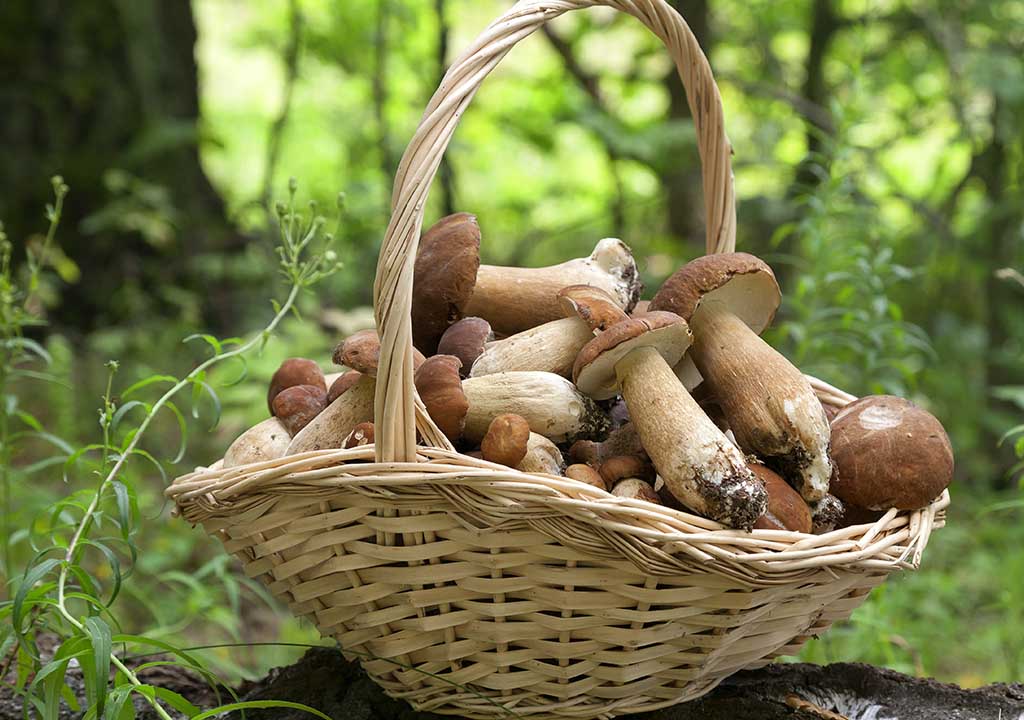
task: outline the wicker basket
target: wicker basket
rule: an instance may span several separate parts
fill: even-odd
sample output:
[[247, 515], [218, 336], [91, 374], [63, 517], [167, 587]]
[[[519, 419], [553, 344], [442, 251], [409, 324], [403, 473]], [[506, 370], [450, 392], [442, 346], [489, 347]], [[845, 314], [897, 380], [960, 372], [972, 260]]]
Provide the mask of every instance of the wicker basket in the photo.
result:
[[[298, 615], [308, 617], [325, 636], [333, 637], [391, 696], [404, 698], [419, 709], [482, 718], [514, 715], [595, 718], [651, 710], [701, 696], [731, 673], [796, 652], [804, 642], [850, 614], [893, 569], [917, 567], [932, 529], [942, 525], [948, 493], [918, 512], [887, 512], [879, 521], [818, 536], [778, 531], [739, 532], [687, 513], [617, 497], [567, 478], [526, 474], [458, 454], [429, 419], [413, 389], [410, 311], [413, 269], [427, 192], [458, 121], [485, 77], [517, 42], [567, 10], [608, 5], [641, 19], [668, 47], [685, 84], [699, 139], [706, 210], [708, 253], [734, 250], [735, 218], [729, 143], [724, 131], [720, 98], [705, 57], [683, 19], [662, 0], [523, 0], [494, 22], [454, 63], [431, 101], [398, 169], [392, 216], [380, 255], [375, 286], [376, 319], [382, 340], [375, 410], [377, 445], [349, 450], [323, 450], [230, 469], [204, 468], [176, 480], [167, 492], [184, 517], [217, 537], [241, 560], [248, 576], [259, 578]], [[853, 397], [812, 378], [818, 397], [842, 407]]]

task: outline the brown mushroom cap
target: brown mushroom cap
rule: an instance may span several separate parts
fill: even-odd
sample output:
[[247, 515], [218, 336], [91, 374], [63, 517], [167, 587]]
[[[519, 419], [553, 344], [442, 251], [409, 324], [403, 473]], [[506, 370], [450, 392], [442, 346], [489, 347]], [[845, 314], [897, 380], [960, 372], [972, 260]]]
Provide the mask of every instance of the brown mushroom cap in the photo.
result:
[[580, 351], [573, 369], [573, 379], [580, 391], [598, 400], [614, 397], [618, 392], [618, 380], [615, 369], [616, 364], [629, 353], [637, 348], [649, 346], [657, 349], [670, 366], [674, 366], [682, 357], [693, 339], [685, 320], [672, 312], [651, 312], [643, 315], [621, 321], [596, 337]]
[[468, 377], [472, 365], [484, 350], [487, 343], [494, 340], [494, 334], [489, 323], [484, 319], [476, 317], [466, 317], [456, 322], [447, 328], [441, 337], [437, 347], [437, 354], [450, 355], [457, 357], [462, 363], [461, 373], [463, 377]]
[[290, 435], [294, 437], [298, 432], [312, 421], [327, 405], [327, 393], [322, 387], [311, 385], [296, 385], [283, 390], [275, 396], [272, 405], [273, 413], [287, 429]]
[[608, 486], [601, 474], [589, 465], [579, 463], [570, 465], [565, 469], [565, 476], [574, 480], [588, 484], [606, 491], [608, 490]]
[[445, 355], [436, 355], [427, 359], [415, 373], [414, 380], [415, 386], [430, 416], [442, 432], [454, 443], [460, 439], [464, 426], [469, 404], [463, 391], [459, 371], [461, 364], [457, 357]]
[[272, 404], [276, 395], [286, 388], [301, 385], [308, 385], [318, 387], [326, 390], [326, 383], [323, 371], [318, 364], [311, 360], [303, 358], [291, 358], [284, 360], [271, 379], [267, 401], [269, 410], [273, 413], [273, 408]]
[[482, 459], [514, 468], [521, 463], [526, 454], [530, 435], [530, 428], [528, 423], [522, 416], [512, 413], [505, 413], [495, 417], [490, 423], [487, 433], [481, 443]]
[[461, 318], [475, 286], [479, 265], [480, 229], [475, 216], [467, 213], [457, 213], [441, 219], [421, 237], [415, 263], [412, 311], [412, 328], [414, 345], [428, 356], [435, 352], [439, 340], [449, 325]]
[[662, 499], [651, 485], [637, 478], [628, 478], [618, 481], [612, 489], [611, 494], [621, 497], [643, 500], [658, 505], [663, 505]]
[[655, 478], [653, 467], [647, 459], [636, 455], [617, 455], [608, 458], [600, 465], [599, 472], [609, 487], [613, 487], [619, 480], [630, 477], [647, 480]]
[[954, 460], [948, 437], [939, 421], [929, 413], [908, 400], [891, 396], [867, 396], [848, 405], [837, 414], [832, 424], [832, 458], [836, 471], [831, 483], [831, 492], [850, 505], [871, 510], [885, 510], [892, 507], [902, 510], [918, 509], [925, 506], [942, 493], [952, 480]]
[[812, 518], [810, 509], [801, 496], [775, 472], [760, 464], [748, 463], [748, 467], [764, 484], [768, 494], [768, 506], [766, 511], [754, 524], [754, 529], [786, 530], [804, 533], [810, 533], [812, 529]]
[[[335, 348], [332, 358], [335, 364], [346, 366], [371, 377], [376, 377], [380, 353], [380, 341], [376, 329], [365, 329], [350, 335]], [[419, 368], [425, 359], [421, 353], [414, 348], [413, 353], [414, 370]]]
[[351, 370], [340, 375], [331, 385], [327, 392], [327, 400], [328, 404], [332, 403], [349, 389], [358, 383], [363, 376], [363, 374], [357, 371]]
[[373, 422], [364, 422], [359, 424], [348, 434], [343, 443], [343, 447], [347, 449], [373, 444], [375, 440], [375, 431]]
[[611, 295], [600, 288], [588, 285], [577, 285], [568, 286], [559, 291], [558, 296], [559, 305], [566, 317], [578, 317], [586, 322], [592, 331], [596, 333], [605, 331], [611, 326], [628, 318], [627, 314], [622, 310]]
[[770, 325], [781, 302], [781, 294], [773, 272], [769, 266], [757, 257], [744, 253], [723, 253], [703, 256], [686, 264], [667, 279], [651, 301], [650, 311], [671, 311], [689, 322], [700, 303], [711, 301], [722, 303], [754, 331], [759, 334]]

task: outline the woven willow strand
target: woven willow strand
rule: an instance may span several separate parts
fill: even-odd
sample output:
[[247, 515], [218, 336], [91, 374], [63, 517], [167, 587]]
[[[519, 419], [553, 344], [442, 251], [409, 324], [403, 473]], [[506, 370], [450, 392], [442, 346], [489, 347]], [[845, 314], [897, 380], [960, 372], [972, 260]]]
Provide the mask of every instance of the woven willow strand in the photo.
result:
[[443, 156], [462, 115], [482, 83], [513, 46], [546, 23], [571, 10], [604, 5], [636, 17], [663, 41], [678, 69], [694, 120], [702, 166], [707, 252], [731, 252], [735, 247], [735, 203], [731, 166], [731, 147], [725, 132], [721, 99], [709, 66], [694, 36], [681, 16], [662, 0], [522, 0], [491, 24], [471, 46], [454, 61], [428, 105], [419, 126], [403, 156], [397, 172], [392, 201], [392, 215], [380, 253], [374, 287], [374, 303], [381, 344], [375, 405], [376, 458], [380, 462], [391, 460], [416, 460], [416, 426], [426, 431], [427, 442], [440, 441], [441, 434], [414, 400], [412, 357], [411, 311], [414, 263], [423, 222], [426, 199]]

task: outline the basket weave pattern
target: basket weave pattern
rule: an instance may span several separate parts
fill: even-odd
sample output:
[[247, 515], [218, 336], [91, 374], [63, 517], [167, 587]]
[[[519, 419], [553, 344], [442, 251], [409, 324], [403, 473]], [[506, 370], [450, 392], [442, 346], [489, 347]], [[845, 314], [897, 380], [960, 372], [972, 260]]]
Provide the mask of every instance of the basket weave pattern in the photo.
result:
[[[695, 121], [703, 171], [708, 253], [735, 249], [735, 209], [728, 139], [725, 135], [720, 98], [706, 60], [685, 22], [662, 0], [523, 0], [494, 22], [453, 64], [427, 109], [398, 169], [390, 223], [381, 252], [375, 286], [375, 310], [381, 345], [375, 408], [376, 445], [348, 450], [322, 450], [229, 469], [203, 467], [175, 481], [168, 492], [187, 521], [200, 523], [242, 561], [246, 575], [259, 579], [297, 615], [308, 617], [326, 637], [333, 637], [390, 694], [425, 710], [483, 718], [512, 714], [596, 718], [654, 709], [703, 695], [730, 674], [796, 651], [808, 639], [847, 617], [891, 571], [918, 566], [932, 529], [942, 525], [948, 492], [919, 512], [888, 513], [876, 522], [815, 536], [779, 531], [735, 532], [701, 517], [613, 495], [567, 478], [527, 474], [458, 454], [430, 420], [413, 389], [410, 315], [413, 267], [428, 189], [459, 119], [486, 76], [518, 41], [567, 10], [604, 4], [637, 17], [664, 42], [680, 70]], [[812, 386], [823, 401], [842, 407], [854, 397], [813, 378]]]

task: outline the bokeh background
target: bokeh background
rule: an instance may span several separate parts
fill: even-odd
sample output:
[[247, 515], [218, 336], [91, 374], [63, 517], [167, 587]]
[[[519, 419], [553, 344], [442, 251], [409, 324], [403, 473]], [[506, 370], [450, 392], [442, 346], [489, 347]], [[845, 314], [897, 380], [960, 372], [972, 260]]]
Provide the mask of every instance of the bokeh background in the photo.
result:
[[[911, 397], [942, 419], [956, 449], [957, 469], [948, 528], [934, 534], [921, 571], [891, 579], [849, 622], [808, 645], [804, 659], [871, 662], [969, 685], [1024, 678], [1024, 517], [1019, 480], [1024, 428], [1024, 4], [1014, 0], [673, 0], [708, 53], [722, 92], [734, 159], [739, 212], [738, 247], [768, 259], [781, 279], [785, 303], [769, 339], [803, 369], [856, 394], [886, 392]], [[509, 3], [496, 0], [164, 0], [5, 0], [0, 8], [0, 217], [16, 252], [40, 241], [53, 173], [71, 185], [58, 242], [34, 307], [49, 323], [35, 333], [65, 384], [10, 387], [53, 434], [77, 445], [94, 441], [109, 358], [120, 360], [114, 391], [152, 373], [186, 373], [201, 354], [181, 339], [196, 332], [238, 336], [262, 327], [282, 286], [273, 252], [274, 203], [287, 198], [288, 178], [298, 179], [298, 199], [333, 219], [338, 192], [347, 198], [335, 245], [346, 268], [301, 300], [301, 317], [288, 320], [238, 386], [220, 388], [221, 414], [215, 429], [201, 399], [183, 460], [167, 467], [170, 476], [213, 461], [236, 435], [265, 416], [265, 383], [282, 358], [301, 354], [328, 365], [332, 347], [345, 334], [369, 324], [373, 269], [388, 214], [394, 168], [448, 62]], [[517, 46], [485, 85], [461, 123], [429, 200], [428, 222], [452, 211], [473, 211], [481, 221], [485, 262], [540, 266], [587, 254], [600, 237], [620, 236], [633, 248], [650, 295], [677, 266], [702, 252], [702, 197], [693, 128], [680, 83], [659, 43], [631, 18], [595, 9], [564, 18]], [[140, 467], [131, 471], [143, 514], [137, 565], [118, 602], [123, 627], [188, 645], [219, 645], [204, 652], [227, 675], [256, 675], [302, 651], [258, 642], [317, 643], [315, 629], [292, 619], [243, 577], [217, 544], [168, 514], [160, 475]], [[54, 501], [95, 481], [34, 462], [39, 451], [30, 445], [10, 459], [10, 491], [4, 495], [5, 578], [31, 557], [34, 533]], [[147, 447], [164, 462], [177, 452], [177, 426], [166, 420]]]

